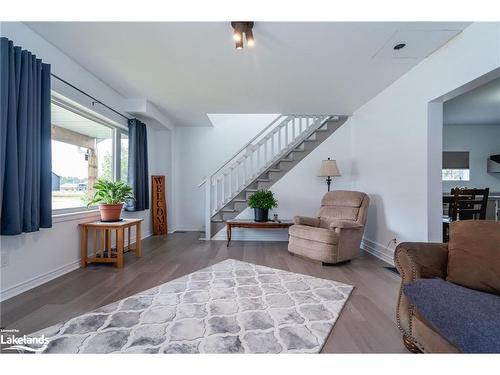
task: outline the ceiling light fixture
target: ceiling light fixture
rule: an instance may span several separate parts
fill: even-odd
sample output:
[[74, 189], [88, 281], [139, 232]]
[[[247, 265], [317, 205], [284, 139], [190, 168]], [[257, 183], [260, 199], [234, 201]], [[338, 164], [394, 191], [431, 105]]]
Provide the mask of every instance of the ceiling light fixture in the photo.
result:
[[240, 39], [235, 41], [237, 51], [238, 50], [242, 50], [243, 48], [243, 38], [241, 37]]
[[255, 44], [255, 40], [253, 36], [253, 33], [251, 28], [248, 28], [246, 32], [246, 36], [247, 44], [249, 47], [253, 47]]
[[233, 26], [234, 28], [233, 36], [233, 40], [238, 43], [239, 41], [240, 43], [243, 39], [242, 31], [240, 22]]
[[239, 50], [243, 49], [244, 39], [246, 39], [247, 46], [252, 47], [255, 45], [255, 41], [252, 30], [255, 22], [234, 21], [230, 23], [234, 30], [233, 33], [233, 40], [235, 41], [236, 49]]

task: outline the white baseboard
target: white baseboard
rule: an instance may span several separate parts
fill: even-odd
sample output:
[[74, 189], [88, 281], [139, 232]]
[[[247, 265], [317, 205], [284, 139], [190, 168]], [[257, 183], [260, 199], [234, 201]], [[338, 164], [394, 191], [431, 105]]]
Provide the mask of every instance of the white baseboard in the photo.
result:
[[1, 291], [0, 297], [0, 301], [4, 301], [17, 295], [41, 285], [50, 281], [65, 274], [75, 270], [80, 267], [80, 259], [77, 260], [60, 267], [56, 269], [30, 279]]
[[179, 226], [181, 227], [175, 227], [169, 230], [169, 233], [174, 233], [179, 231], [186, 232], [204, 232], [205, 230], [204, 228], [190, 227], [185, 227]]
[[365, 251], [371, 254], [385, 262], [393, 266], [394, 264], [393, 258], [394, 254], [394, 250], [386, 247], [376, 242], [363, 238], [361, 245], [361, 248]]

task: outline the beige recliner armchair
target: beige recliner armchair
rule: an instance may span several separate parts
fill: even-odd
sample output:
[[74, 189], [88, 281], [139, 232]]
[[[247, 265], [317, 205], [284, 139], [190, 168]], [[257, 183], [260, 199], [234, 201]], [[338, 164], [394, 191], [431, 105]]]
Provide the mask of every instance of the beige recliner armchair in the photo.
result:
[[328, 264], [332, 264], [349, 260], [358, 255], [366, 221], [369, 202], [369, 197], [365, 193], [353, 191], [333, 191], [324, 195], [321, 201], [321, 206], [318, 217], [306, 217], [298, 216], [294, 217], [295, 224], [289, 228], [289, 243], [288, 248], [289, 252]]

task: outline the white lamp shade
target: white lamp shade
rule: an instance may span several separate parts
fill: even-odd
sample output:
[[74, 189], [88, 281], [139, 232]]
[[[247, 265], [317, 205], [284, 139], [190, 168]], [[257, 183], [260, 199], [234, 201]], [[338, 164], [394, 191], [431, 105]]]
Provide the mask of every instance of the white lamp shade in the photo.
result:
[[321, 167], [317, 175], [319, 177], [324, 177], [341, 176], [341, 175], [336, 163], [336, 160], [332, 160], [328, 159], [330, 160], [323, 160], [321, 166]]

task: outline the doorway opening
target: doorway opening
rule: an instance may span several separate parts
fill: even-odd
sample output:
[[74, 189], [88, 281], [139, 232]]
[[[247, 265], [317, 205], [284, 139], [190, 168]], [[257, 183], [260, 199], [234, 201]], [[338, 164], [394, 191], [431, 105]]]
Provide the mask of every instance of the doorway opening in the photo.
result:
[[[496, 155], [500, 155], [500, 68], [495, 70], [468, 83], [429, 103], [428, 108], [428, 181], [429, 195], [428, 204], [429, 222], [428, 231], [429, 241], [447, 241], [447, 230], [451, 221], [460, 220], [460, 209], [462, 219], [477, 219], [500, 220], [500, 161], [496, 162]], [[461, 202], [466, 199], [483, 202], [475, 204]]]

